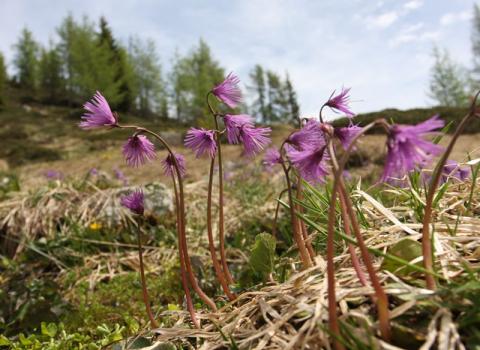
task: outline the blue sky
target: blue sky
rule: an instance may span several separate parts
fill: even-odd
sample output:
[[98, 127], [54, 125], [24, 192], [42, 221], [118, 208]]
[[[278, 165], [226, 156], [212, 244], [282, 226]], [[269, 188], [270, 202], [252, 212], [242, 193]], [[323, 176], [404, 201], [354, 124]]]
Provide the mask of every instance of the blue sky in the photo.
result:
[[471, 17], [474, 0], [348, 0], [297, 1], [251, 0], [209, 1], [101, 0], [0, 0], [0, 49], [10, 61], [13, 55], [12, 46], [23, 26], [29, 26], [38, 41], [46, 44], [51, 39], [55, 40], [55, 29], [66, 15], [70, 12], [79, 18], [85, 14], [95, 19], [102, 15], [106, 16], [116, 35], [125, 43], [131, 34], [155, 40], [163, 64], [167, 69], [175, 50], [184, 53], [202, 37], [209, 43], [215, 56], [228, 71], [235, 71], [246, 84], [250, 69], [257, 63], [281, 73], [288, 71], [298, 92], [303, 115], [309, 116], [317, 113], [318, 108], [333, 90], [345, 86], [352, 87], [352, 107], [357, 113], [392, 107], [401, 109], [432, 105], [427, 93], [432, 48], [435, 43], [448, 49], [455, 60], [467, 66], [471, 63], [470, 37]]

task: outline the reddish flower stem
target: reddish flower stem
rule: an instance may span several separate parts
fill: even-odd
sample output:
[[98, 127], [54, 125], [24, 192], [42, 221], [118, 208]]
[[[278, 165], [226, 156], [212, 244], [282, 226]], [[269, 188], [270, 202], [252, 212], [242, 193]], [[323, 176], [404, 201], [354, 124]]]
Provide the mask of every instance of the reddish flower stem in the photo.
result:
[[281, 191], [277, 199], [277, 204], [276, 206], [274, 219], [272, 227], [272, 235], [275, 239], [276, 238], [277, 228], [278, 217], [280, 206], [280, 201], [284, 193], [286, 193], [288, 190], [289, 189], [285, 189]]
[[289, 207], [292, 224], [293, 235], [299, 250], [299, 254], [302, 262], [303, 268], [307, 268], [312, 266], [312, 262], [309, 254], [306, 248], [305, 243], [301, 234], [298, 229], [299, 228], [297, 222], [298, 219], [295, 212], [295, 206], [293, 198], [291, 182], [289, 174], [284, 162], [282, 160], [281, 164], [284, 171], [287, 184], [287, 189], [289, 201]]
[[[436, 190], [440, 182], [442, 171], [450, 155], [457, 140], [470, 118], [477, 115], [476, 108], [477, 99], [480, 93], [480, 90], [475, 96], [471, 104], [469, 112], [461, 121], [452, 137], [452, 138], [442, 156], [438, 162], [433, 175], [427, 195], [423, 221], [422, 236], [422, 246], [423, 262], [424, 268], [428, 271], [433, 272], [433, 252], [430, 234], [430, 225], [432, 217], [433, 205]], [[436, 289], [436, 282], [433, 275], [427, 273], [425, 276], [427, 288], [434, 290]]]
[[141, 236], [140, 227], [136, 227], [137, 235], [137, 240], [139, 257], [140, 273], [141, 278], [142, 290], [143, 299], [146, 309], [147, 314], [149, 318], [152, 328], [158, 328], [158, 323], [156, 322], [151, 309], [148, 292], [146, 282], [143, 259], [143, 249], [141, 241]]
[[[190, 282], [191, 286], [197, 294], [213, 311], [217, 311], [217, 308], [215, 304], [203, 291], [199, 285], [193, 271], [188, 253], [186, 255], [185, 253], [188, 249], [186, 239], [186, 234], [184, 233], [179, 235], [179, 246], [182, 251], [182, 255], [187, 258], [183, 262], [185, 265]], [[179, 197], [176, 183], [175, 178], [172, 173], [172, 181], [174, 188], [175, 199], [176, 207], [179, 208]], [[185, 227], [180, 216], [177, 215], [177, 219], [181, 227]]]
[[[336, 350], [345, 350], [344, 346], [337, 340], [340, 336], [340, 332], [337, 315], [337, 307], [335, 291], [336, 290], [335, 283], [335, 274], [334, 255], [335, 251], [334, 242], [334, 229], [335, 221], [338, 180], [338, 176], [335, 176], [332, 194], [331, 193], [330, 205], [328, 213], [327, 236], [327, 280], [328, 302], [329, 326], [330, 332], [333, 337], [333, 343]], [[331, 140], [328, 140], [328, 144], [331, 144]]]
[[[182, 276], [182, 283], [185, 293], [187, 301], [187, 306], [194, 322], [198, 326], [200, 324], [193, 318], [195, 317], [194, 313], [193, 306], [188, 288], [188, 283], [186, 279], [188, 277], [193, 288], [205, 303], [215, 311], [216, 307], [212, 300], [205, 294], [198, 284], [191, 268], [191, 263], [189, 255], [186, 237], [185, 221], [185, 209], [183, 185], [182, 175], [176, 158], [169, 144], [158, 134], [148, 129], [142, 127], [131, 125], [116, 125], [116, 127], [126, 129], [134, 129], [138, 132], [141, 132], [149, 134], [158, 140], [166, 149], [168, 153], [172, 156], [173, 164], [175, 169], [176, 177], [178, 181], [177, 222], [177, 228], [179, 239], [179, 254], [181, 269], [183, 264], [187, 271], [185, 281]], [[177, 192], [176, 186], [174, 191]]]
[[172, 173], [172, 179], [174, 187], [176, 211], [177, 213], [177, 234], [179, 250], [180, 268], [182, 283], [183, 290], [184, 290], [187, 307], [187, 309], [194, 324], [197, 328], [201, 328], [199, 323], [196, 317], [195, 311], [190, 293], [188, 286], [187, 276], [185, 263], [188, 259], [185, 258], [184, 249], [182, 241], [182, 236], [181, 232], [179, 228], [182, 224], [180, 216], [179, 207], [179, 197], [176, 184], [175, 178]]
[[[347, 243], [347, 245], [353, 266], [359, 280], [363, 286], [367, 286], [368, 283], [365, 275], [363, 271], [358, 257], [355, 250], [355, 246], [351, 243]], [[340, 197], [340, 203], [341, 215], [343, 223], [344, 229], [346, 235], [351, 237], [352, 235], [350, 228], [351, 223], [350, 222], [346, 208], [345, 198], [342, 190]]]
[[[345, 200], [347, 212], [350, 217], [351, 224], [364, 262], [377, 298], [377, 308], [379, 320], [380, 331], [384, 340], [388, 341], [391, 337], [391, 332], [389, 319], [388, 298], [383, 289], [377, 275], [371, 258], [362, 236], [356, 215], [353, 209], [353, 205], [350, 198], [347, 193], [342, 178], [342, 174], [349, 156], [357, 140], [371, 128], [378, 124], [385, 124], [385, 120], [377, 120], [364, 127], [353, 139], [342, 158], [339, 164], [335, 164], [335, 154], [332, 143], [329, 141], [329, 150], [334, 168], [334, 181], [331, 204], [329, 212], [329, 218], [328, 233], [333, 235], [333, 227], [334, 223], [329, 221], [335, 219], [335, 206], [336, 194], [339, 190]], [[334, 237], [327, 236], [332, 240]]]
[[236, 295], [231, 292], [229, 288], [228, 283], [223, 273], [222, 268], [217, 259], [213, 236], [212, 221], [212, 197], [213, 177], [215, 158], [212, 158], [211, 163], [209, 174], [208, 192], [207, 203], [207, 228], [208, 234], [209, 248], [214, 268], [217, 278], [220, 283], [225, 294], [226, 294], [230, 301], [236, 300]]
[[[219, 180], [219, 244], [221, 261], [224, 272], [226, 277], [229, 284], [233, 284], [234, 282], [228, 267], [225, 248], [224, 219], [224, 197], [223, 174], [222, 149], [221, 143], [220, 134], [216, 133], [217, 152], [218, 158]], [[216, 130], [219, 131], [219, 128], [217, 118], [214, 116]]]
[[217, 117], [218, 113], [216, 113], [210, 103], [209, 98], [212, 92], [209, 92], [206, 97], [208, 107], [214, 119], [215, 126], [216, 132], [216, 140], [218, 160], [219, 178], [219, 211], [218, 215], [219, 223], [219, 243], [221, 262], [224, 273], [229, 284], [235, 283], [229, 269], [227, 262], [225, 247], [224, 208], [224, 198], [223, 177], [223, 173], [222, 150], [221, 141], [219, 131], [220, 133]]
[[[316, 255], [312, 245], [311, 241], [308, 236], [308, 233], [307, 228], [304, 222], [297, 217], [297, 221], [299, 226], [299, 231], [302, 233], [302, 237], [304, 241], [311, 260], [312, 260], [312, 262], [316, 261], [314, 260]], [[297, 187], [297, 194], [296, 198], [297, 202], [302, 200], [303, 198], [303, 193], [302, 178], [298, 176]], [[300, 213], [304, 213], [300, 205], [296, 203], [296, 211]]]

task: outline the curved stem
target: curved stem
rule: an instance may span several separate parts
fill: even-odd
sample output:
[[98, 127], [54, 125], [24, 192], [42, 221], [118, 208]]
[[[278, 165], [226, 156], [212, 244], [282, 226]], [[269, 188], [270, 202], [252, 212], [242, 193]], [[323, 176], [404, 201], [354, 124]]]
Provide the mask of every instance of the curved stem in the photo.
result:
[[[359, 280], [363, 286], [367, 286], [368, 283], [365, 275], [361, 267], [361, 265], [353, 244], [347, 241], [347, 245], [350, 256], [351, 257], [352, 265], [356, 273]], [[351, 237], [352, 236], [350, 228], [350, 221], [347, 213], [346, 206], [346, 202], [343, 190], [340, 195], [340, 203], [341, 215], [344, 226], [344, 230], [346, 235]]]
[[179, 251], [179, 256], [181, 276], [182, 285], [185, 295], [187, 309], [194, 324], [197, 328], [201, 328], [199, 323], [196, 317], [195, 310], [193, 306], [193, 303], [188, 285], [186, 269], [186, 265], [185, 263], [188, 259], [185, 258], [184, 249], [182, 242], [182, 235], [180, 230], [181, 222], [180, 213], [178, 209], [179, 207], [179, 198], [175, 180], [175, 179], [172, 173], [172, 178], [174, 186], [175, 200], [176, 209], [177, 215], [177, 235]]
[[[124, 129], [133, 129], [137, 131], [149, 134], [158, 140], [166, 149], [168, 153], [172, 156], [173, 164], [175, 169], [176, 177], [178, 181], [178, 207], [177, 211], [178, 213], [177, 220], [178, 226], [177, 228], [179, 236], [179, 244], [180, 260], [181, 266], [188, 261], [188, 266], [192, 266], [188, 252], [188, 248], [186, 238], [186, 233], [185, 224], [186, 220], [185, 213], [185, 205], [184, 198], [183, 181], [179, 165], [173, 151], [167, 142], [158, 134], [148, 129], [133, 125], [121, 125], [117, 124], [116, 127]], [[185, 291], [187, 300], [187, 308], [191, 302], [190, 293], [187, 287]], [[193, 287], [196, 285], [196, 281], [193, 277], [190, 281]], [[216, 309], [213, 302], [204, 300], [208, 304]], [[202, 290], [201, 294], [205, 295]], [[199, 324], [195, 320], [194, 323]], [[194, 277], [192, 272], [191, 276]], [[201, 291], [200, 287], [197, 288]], [[183, 282], [183, 276], [182, 278], [182, 284]]]
[[223, 270], [229, 284], [235, 283], [229, 269], [227, 262], [225, 247], [224, 220], [224, 199], [223, 176], [223, 170], [222, 151], [219, 127], [217, 117], [219, 114], [215, 111], [210, 103], [209, 97], [211, 94], [211, 90], [206, 96], [206, 101], [209, 109], [213, 117], [216, 131], [216, 141], [218, 158], [219, 178], [219, 243], [221, 262]]
[[342, 174], [349, 156], [357, 140], [371, 128], [378, 124], [386, 124], [384, 120], [380, 119], [373, 122], [364, 127], [353, 139], [340, 161], [339, 164], [335, 164], [335, 153], [331, 141], [329, 145], [329, 150], [332, 156], [331, 158], [335, 168], [334, 181], [331, 205], [329, 211], [329, 219], [328, 232], [333, 235], [333, 221], [335, 218], [335, 210], [334, 206], [337, 191], [340, 191], [344, 198], [346, 203], [346, 207], [359, 248], [377, 298], [377, 307], [381, 334], [383, 339], [388, 341], [391, 337], [391, 333], [389, 319], [388, 298], [384, 291], [376, 274], [375, 269], [367, 248], [363, 239], [356, 215], [353, 209], [353, 205], [350, 198], [347, 193], [342, 178]]
[[[304, 240], [307, 250], [312, 261], [313, 262], [316, 260], [314, 259], [316, 255], [312, 245], [311, 241], [308, 236], [308, 231], [304, 221], [297, 218], [297, 220], [299, 227], [299, 231], [301, 232], [303, 240]], [[296, 198], [297, 202], [301, 201], [303, 198], [302, 192], [303, 190], [302, 182], [302, 178], [298, 176], [296, 192], [297, 192]], [[302, 207], [298, 204], [296, 204], [296, 211], [300, 213], [303, 213]]]
[[[319, 112], [319, 119], [320, 123], [324, 123], [322, 114], [323, 110], [326, 106], [326, 104], [322, 105], [322, 106]], [[333, 95], [334, 94], [330, 95], [333, 96]]]
[[[216, 134], [217, 152], [218, 158], [219, 180], [219, 244], [221, 261], [224, 272], [226, 277], [229, 284], [233, 284], [234, 282], [228, 267], [225, 248], [224, 220], [224, 196], [223, 175], [223, 171], [222, 152], [220, 136], [219, 134]], [[216, 129], [218, 130], [218, 121], [214, 115]]]
[[212, 158], [211, 163], [209, 175], [208, 191], [207, 204], [207, 227], [209, 247], [213, 265], [217, 278], [219, 281], [225, 294], [226, 294], [230, 301], [233, 301], [236, 297], [230, 290], [226, 279], [223, 273], [222, 268], [217, 259], [213, 236], [212, 221], [212, 197], [213, 177], [215, 158]]
[[[198, 282], [193, 272], [191, 264], [190, 259], [185, 259], [184, 261], [189, 279], [191, 285], [193, 289], [199, 296], [213, 311], [217, 311], [217, 308], [215, 304], [204, 292], [198, 284]], [[184, 235], [179, 234], [179, 247], [182, 251], [182, 253], [185, 257], [185, 251], [187, 248], [187, 244]], [[171, 177], [173, 183], [177, 212], [178, 214], [179, 201], [179, 197], [175, 179], [173, 173]], [[180, 223], [182, 218], [179, 218], [177, 213], [177, 219]]]
[[[423, 221], [422, 236], [422, 246], [423, 262], [424, 268], [428, 271], [433, 272], [433, 253], [430, 232], [430, 223], [432, 218], [433, 200], [434, 202], [435, 193], [440, 181], [443, 167], [444, 167], [450, 155], [457, 140], [470, 118], [476, 115], [476, 111], [475, 111], [477, 99], [480, 93], [479, 91], [472, 102], [469, 113], [462, 119], [445, 151], [439, 161], [434, 172], [427, 195]], [[426, 274], [425, 276], [427, 287], [432, 290], [436, 290], [436, 282], [434, 276], [431, 274]]]
[[139, 260], [140, 270], [142, 289], [143, 299], [146, 309], [147, 314], [149, 318], [152, 328], [158, 328], [158, 324], [155, 320], [150, 305], [148, 292], [146, 284], [146, 280], [145, 276], [143, 258], [143, 248], [141, 242], [141, 236], [140, 229], [141, 228], [137, 227], [137, 241], [139, 256]]
[[297, 221], [298, 219], [295, 212], [295, 206], [293, 198], [291, 182], [289, 174], [284, 162], [280, 162], [284, 171], [286, 179], [289, 202], [289, 206], [292, 224], [293, 235], [299, 250], [300, 257], [302, 261], [303, 268], [307, 268], [312, 266], [312, 262], [309, 254], [306, 248], [305, 243], [301, 234], [298, 230], [298, 226]]
[[[330, 203], [328, 214], [327, 235], [327, 279], [328, 301], [329, 327], [331, 334], [332, 332], [334, 346], [336, 350], [342, 350], [346, 348], [337, 340], [340, 336], [340, 332], [337, 315], [337, 307], [335, 291], [336, 290], [335, 283], [335, 274], [334, 255], [335, 251], [334, 240], [334, 229], [336, 209], [338, 179], [335, 175], [333, 189], [331, 194]], [[331, 145], [331, 139], [329, 139], [327, 144]]]
[[276, 238], [277, 224], [279, 211], [280, 205], [280, 201], [284, 193], [285, 193], [289, 190], [287, 189], [285, 189], [281, 191], [277, 199], [277, 203], [275, 211], [274, 221], [272, 227], [272, 235], [275, 239]]

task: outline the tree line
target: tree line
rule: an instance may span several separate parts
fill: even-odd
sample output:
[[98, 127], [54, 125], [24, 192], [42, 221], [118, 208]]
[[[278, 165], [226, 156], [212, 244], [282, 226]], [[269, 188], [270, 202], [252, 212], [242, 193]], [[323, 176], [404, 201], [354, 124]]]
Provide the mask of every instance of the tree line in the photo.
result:
[[[115, 110], [134, 114], [148, 118], [169, 118], [198, 125], [206, 124], [205, 96], [213, 85], [222, 81], [227, 72], [214, 57], [208, 44], [202, 39], [184, 56], [176, 52], [173, 57], [171, 70], [164, 73], [154, 40], [131, 36], [127, 43], [121, 43], [115, 36], [106, 19], [101, 17], [98, 24], [86, 17], [78, 20], [69, 14], [56, 29], [57, 39], [44, 46], [35, 40], [33, 33], [27, 28], [23, 29], [14, 45], [13, 76], [8, 76], [4, 57], [0, 52], [0, 105], [5, 102], [7, 84], [18, 88], [23, 102], [37, 102], [55, 105], [80, 106], [98, 90], [102, 92]], [[267, 123], [295, 121], [299, 113], [297, 94], [287, 73], [283, 76], [257, 64], [251, 71], [246, 93], [252, 103], [243, 107], [260, 121]]]
[[475, 94], [480, 88], [480, 6], [474, 3], [471, 36], [471, 40], [473, 60], [471, 67], [466, 67], [454, 61], [447, 49], [435, 45], [432, 52], [434, 63], [432, 67], [429, 85], [429, 97], [435, 101], [439, 106], [456, 107], [465, 107], [470, 103], [469, 98]]

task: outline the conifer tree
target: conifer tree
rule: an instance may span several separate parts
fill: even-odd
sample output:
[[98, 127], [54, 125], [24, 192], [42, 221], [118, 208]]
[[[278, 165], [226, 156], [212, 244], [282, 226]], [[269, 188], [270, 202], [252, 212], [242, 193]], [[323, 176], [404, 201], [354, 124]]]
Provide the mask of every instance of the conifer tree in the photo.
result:
[[435, 46], [433, 50], [433, 55], [435, 62], [431, 70], [430, 87], [429, 96], [441, 106], [463, 106], [467, 103], [466, 82], [464, 78], [464, 74], [462, 68], [453, 61], [446, 50], [442, 50]]
[[266, 97], [266, 90], [265, 75], [263, 67], [257, 63], [250, 74], [250, 78], [252, 83], [249, 90], [252, 90], [255, 96], [252, 108], [254, 116], [258, 119], [262, 121], [263, 123], [267, 122], [267, 118]]
[[59, 49], [51, 44], [51, 49], [42, 49], [42, 51], [39, 63], [39, 76], [41, 97], [44, 102], [55, 104], [61, 103], [65, 101], [65, 80], [62, 71], [62, 61]]
[[168, 118], [168, 106], [166, 89], [164, 80], [162, 76], [162, 69], [156, 49], [155, 43], [151, 40], [142, 41], [137, 37], [130, 39], [129, 50], [130, 61], [133, 69], [133, 75], [134, 83], [132, 91], [134, 91], [136, 96], [135, 101], [137, 109], [142, 116], [148, 116], [154, 114], [159, 115], [163, 118]]
[[120, 92], [120, 83], [116, 78], [118, 69], [117, 66], [112, 64], [113, 59], [111, 50], [105, 45], [100, 45], [94, 24], [85, 16], [81, 23], [77, 23], [72, 16], [68, 16], [58, 29], [60, 40], [59, 46], [63, 61], [69, 99], [75, 104], [80, 104], [98, 90], [108, 99], [113, 108], [117, 109], [122, 100], [122, 96]]
[[285, 84], [285, 93], [287, 97], [288, 105], [288, 122], [294, 124], [298, 122], [298, 118], [300, 113], [300, 109], [297, 98], [297, 95], [294, 89], [289, 76], [287, 72], [287, 74]]
[[118, 84], [119, 88], [120, 100], [117, 107], [119, 111], [128, 111], [132, 109], [135, 98], [133, 88], [133, 73], [132, 68], [128, 59], [126, 50], [122, 46], [117, 43], [109, 26], [104, 16], [100, 20], [99, 44], [105, 49], [110, 51], [111, 65], [116, 70], [114, 79], [116, 84]]
[[473, 12], [472, 27], [471, 37], [473, 60], [472, 79], [471, 83], [473, 91], [480, 89], [480, 8], [478, 4], [474, 4]]
[[178, 118], [183, 121], [190, 121], [197, 125], [208, 127], [212, 125], [213, 121], [209, 114], [208, 109], [205, 105], [205, 97], [212, 86], [224, 80], [225, 71], [213, 57], [210, 49], [206, 42], [201, 39], [198, 46], [190, 51], [185, 57], [178, 57], [177, 61], [175, 62], [171, 76], [171, 82], [173, 89], [173, 99]]
[[5, 90], [7, 79], [7, 75], [5, 63], [3, 54], [1, 52], [0, 55], [0, 107], [5, 104]]
[[34, 97], [38, 83], [38, 62], [39, 46], [35, 40], [34, 40], [32, 32], [24, 27], [17, 42], [14, 46], [15, 51], [14, 64], [16, 71], [15, 80], [24, 91], [29, 98]]

